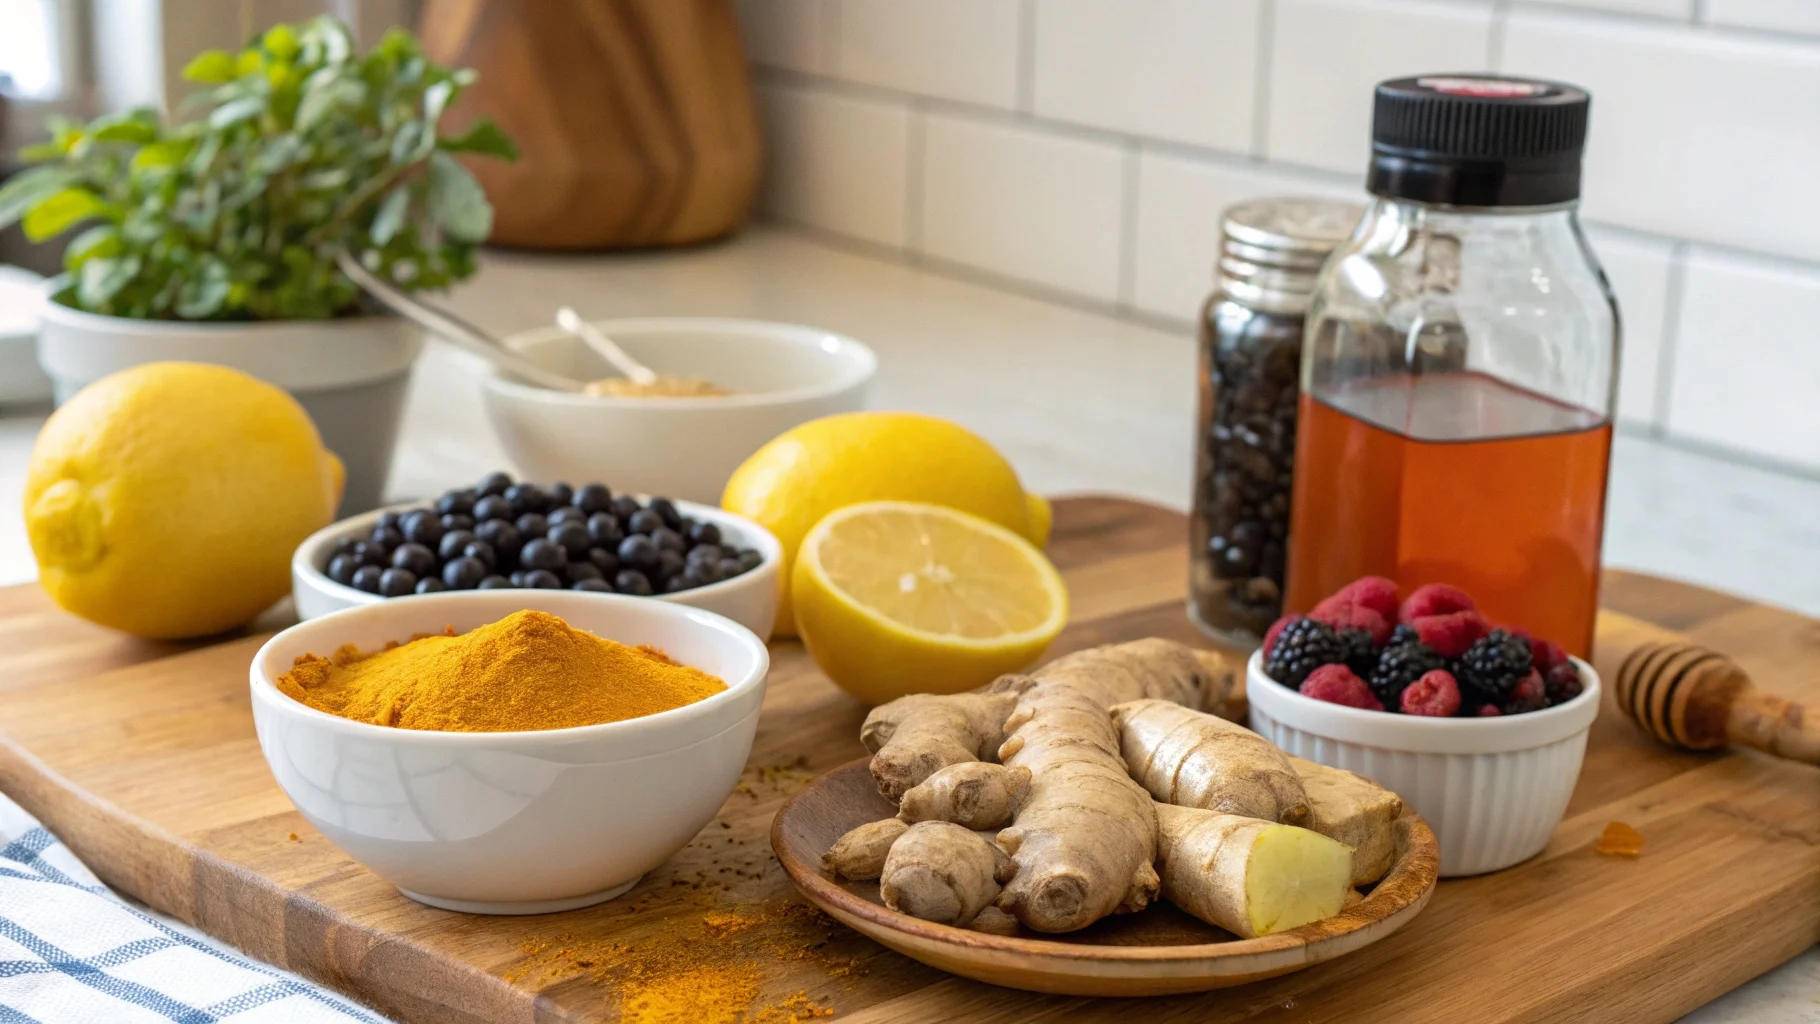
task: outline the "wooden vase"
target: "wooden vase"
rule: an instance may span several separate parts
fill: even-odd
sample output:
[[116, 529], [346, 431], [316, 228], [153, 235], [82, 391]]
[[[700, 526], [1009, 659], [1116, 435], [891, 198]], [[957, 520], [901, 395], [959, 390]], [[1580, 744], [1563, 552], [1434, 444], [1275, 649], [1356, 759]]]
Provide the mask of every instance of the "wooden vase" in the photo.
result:
[[475, 68], [480, 76], [447, 119], [445, 131], [455, 133], [480, 114], [492, 117], [520, 148], [516, 163], [486, 158], [468, 160], [495, 209], [493, 244], [540, 249], [592, 249], [678, 245], [713, 239], [738, 229], [752, 207], [762, 160], [760, 135], [732, 0], [426, 0], [420, 26], [425, 53], [446, 66]]

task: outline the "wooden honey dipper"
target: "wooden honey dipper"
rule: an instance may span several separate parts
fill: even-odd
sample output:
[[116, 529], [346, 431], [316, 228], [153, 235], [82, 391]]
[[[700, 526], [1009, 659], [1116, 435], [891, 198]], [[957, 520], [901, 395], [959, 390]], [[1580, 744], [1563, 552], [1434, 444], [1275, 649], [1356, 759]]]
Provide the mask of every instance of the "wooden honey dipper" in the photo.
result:
[[1621, 614], [1603, 611], [1598, 618], [1594, 663], [1622, 711], [1649, 734], [1669, 744], [1692, 750], [1707, 750], [1734, 744], [1752, 747], [1791, 760], [1820, 765], [1820, 720], [1809, 716], [1802, 705], [1757, 689], [1744, 671], [1726, 656], [1698, 645], [1680, 635]]

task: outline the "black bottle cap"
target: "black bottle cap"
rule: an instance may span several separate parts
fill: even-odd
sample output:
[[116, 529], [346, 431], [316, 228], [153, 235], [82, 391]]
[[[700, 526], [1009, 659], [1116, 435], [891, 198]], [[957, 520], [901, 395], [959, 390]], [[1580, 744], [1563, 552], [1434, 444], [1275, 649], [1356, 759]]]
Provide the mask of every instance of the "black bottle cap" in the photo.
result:
[[1376, 89], [1373, 122], [1373, 152], [1367, 186], [1371, 193], [1389, 198], [1452, 206], [1492, 207], [1548, 205], [1578, 199], [1590, 100], [1586, 91], [1563, 83], [1482, 74], [1433, 74], [1381, 82]]

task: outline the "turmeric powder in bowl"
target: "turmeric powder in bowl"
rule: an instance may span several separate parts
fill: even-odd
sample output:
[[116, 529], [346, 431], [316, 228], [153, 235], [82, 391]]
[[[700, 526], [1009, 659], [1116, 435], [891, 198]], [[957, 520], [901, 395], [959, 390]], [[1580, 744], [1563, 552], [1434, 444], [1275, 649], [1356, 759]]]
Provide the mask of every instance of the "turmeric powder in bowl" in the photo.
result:
[[312, 708], [355, 721], [407, 729], [474, 732], [549, 730], [623, 721], [689, 705], [727, 689], [722, 679], [676, 662], [654, 647], [625, 645], [570, 627], [560, 616], [527, 609], [461, 635], [429, 635], [365, 655], [347, 644], [327, 658], [305, 653], [275, 683], [280, 692]]

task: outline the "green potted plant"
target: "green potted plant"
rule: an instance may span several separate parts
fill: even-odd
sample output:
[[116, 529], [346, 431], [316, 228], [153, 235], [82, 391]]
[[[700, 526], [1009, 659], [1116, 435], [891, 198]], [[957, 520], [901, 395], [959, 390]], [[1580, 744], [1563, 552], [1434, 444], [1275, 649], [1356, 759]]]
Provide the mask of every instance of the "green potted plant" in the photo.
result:
[[287, 389], [299, 399], [349, 470], [343, 512], [373, 507], [381, 497], [420, 335], [403, 320], [375, 314], [334, 260], [345, 249], [382, 277], [410, 290], [440, 289], [473, 273], [475, 249], [491, 230], [492, 212], [482, 189], [455, 154], [515, 158], [512, 142], [486, 120], [453, 137], [438, 134], [439, 119], [475, 74], [439, 67], [424, 58], [411, 34], [394, 29], [366, 54], [357, 54], [345, 26], [327, 17], [272, 28], [239, 53], [206, 51], [186, 66], [185, 77], [203, 87], [188, 101], [195, 114], [172, 124], [146, 109], [55, 125], [53, 140], [21, 154], [35, 165], [0, 188], [0, 227], [17, 220], [35, 242], [81, 228], [65, 249], [65, 273], [50, 283], [38, 353], [60, 402], [89, 382], [130, 365], [168, 359], [232, 365]]

